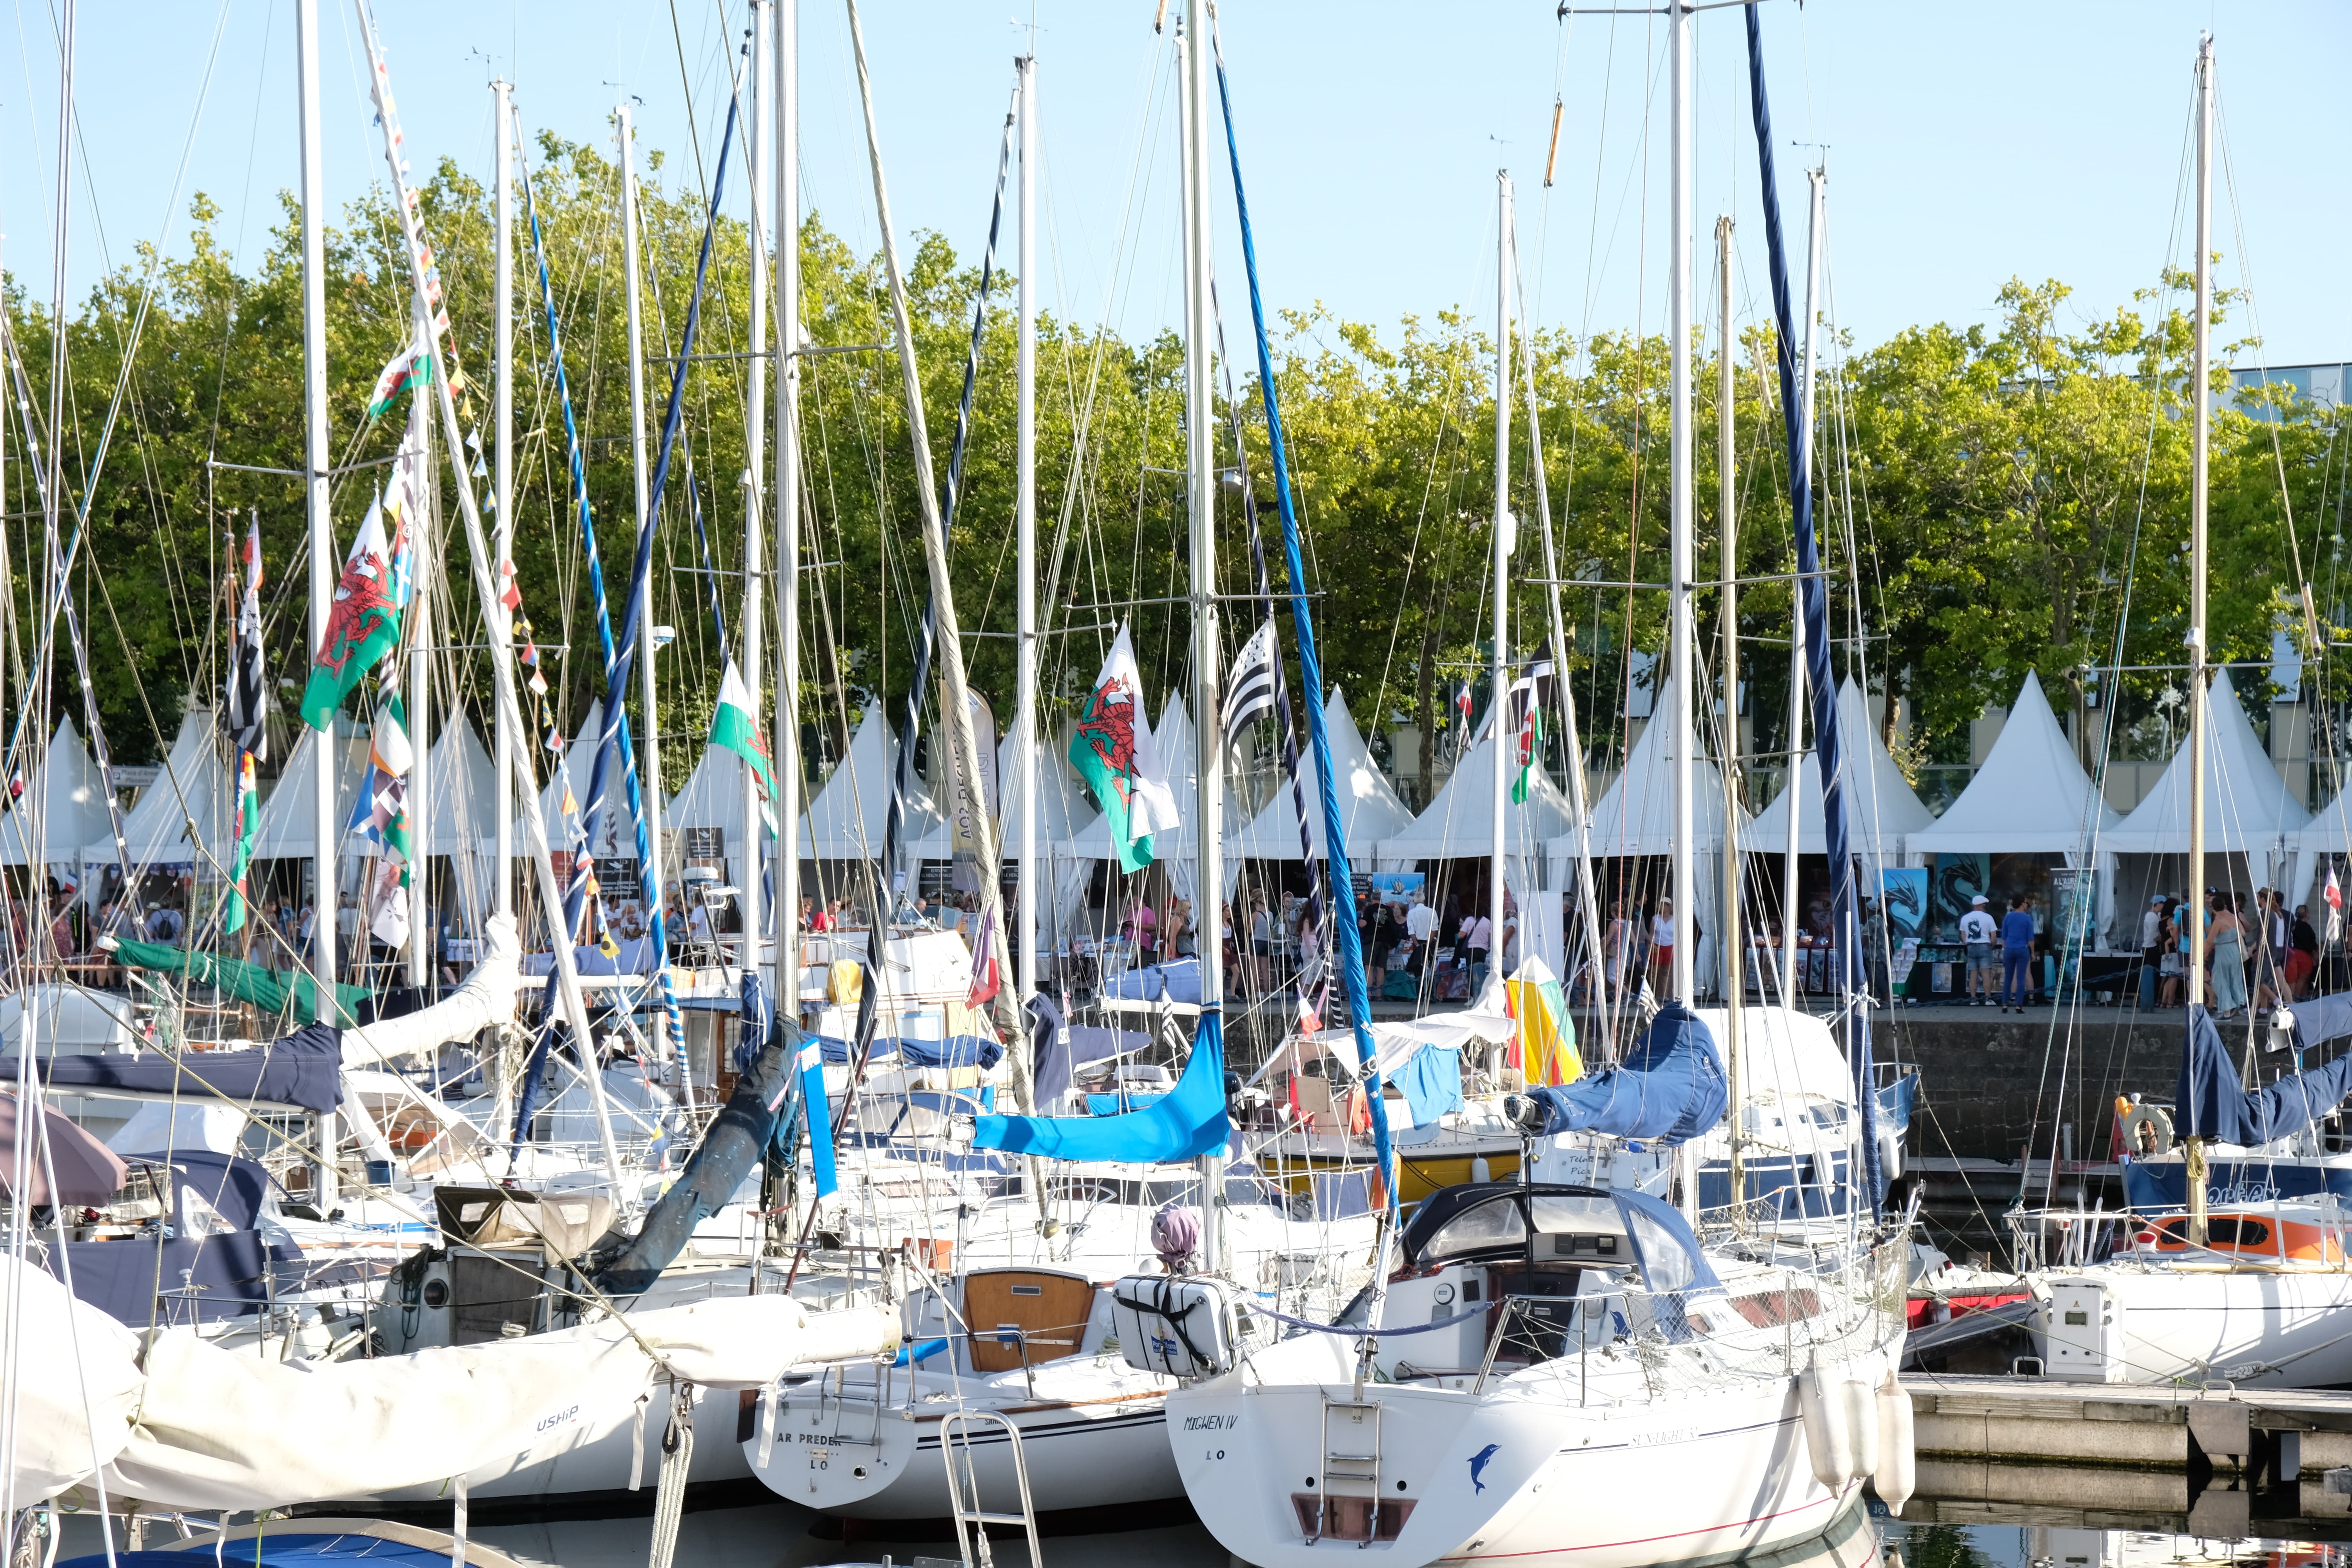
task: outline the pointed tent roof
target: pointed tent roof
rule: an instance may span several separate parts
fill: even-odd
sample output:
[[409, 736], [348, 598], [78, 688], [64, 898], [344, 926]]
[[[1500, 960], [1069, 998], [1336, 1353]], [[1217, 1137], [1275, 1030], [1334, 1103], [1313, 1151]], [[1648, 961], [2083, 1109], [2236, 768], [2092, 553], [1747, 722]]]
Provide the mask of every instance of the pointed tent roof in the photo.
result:
[[2287, 837], [2289, 847], [2312, 854], [2352, 854], [2352, 788], [2340, 793], [2311, 818], [2309, 822]]
[[1964, 791], [1933, 825], [1911, 836], [1906, 847], [1919, 852], [2060, 853], [2084, 849], [2095, 834], [2101, 847], [2107, 847], [2106, 835], [2124, 820], [2099, 795], [2052, 710], [2037, 675], [2030, 670], [1991, 752]]
[[[1936, 820], [1894, 763], [1868, 715], [1867, 703], [1858, 684], [1850, 676], [1838, 692], [1841, 727], [1845, 744], [1842, 764], [1847, 810], [1855, 843], [1865, 852], [1874, 844], [1883, 854], [1895, 839], [1923, 831]], [[1807, 751], [1796, 784], [1796, 797], [1805, 804], [1800, 821], [1799, 849], [1802, 854], [1826, 854], [1823, 795], [1817, 751]], [[1786, 789], [1751, 820], [1741, 837], [1748, 853], [1785, 852], [1790, 789]], [[1866, 737], [1867, 770], [1862, 766], [1863, 747], [1855, 742], [1856, 736]]]
[[[1401, 833], [1376, 845], [1376, 852], [1381, 858], [1412, 860], [1484, 858], [1492, 852], [1493, 790], [1498, 749], [1490, 729], [1458, 765], [1426, 809]], [[1571, 831], [1574, 820], [1567, 799], [1538, 763], [1531, 772], [1528, 801], [1511, 804], [1507, 792], [1504, 807], [1507, 853], [1537, 856], [1551, 839]]]
[[[602, 738], [602, 701], [592, 700], [572, 740], [565, 747], [558, 763], [548, 769], [548, 781], [540, 793], [540, 806], [551, 848], [562, 854], [571, 847], [562, 812], [564, 781], [568, 776], [577, 806], [585, 812], [596, 746]], [[601, 859], [624, 854], [634, 859], [636, 846], [619, 773], [615, 772], [607, 772], [608, 799], [601, 829], [592, 828], [590, 848]]]
[[[899, 746], [882, 718], [882, 703], [871, 700], [844, 759], [804, 812], [801, 825], [801, 858], [814, 860], [877, 859], [883, 852], [886, 823]], [[901, 842], [910, 848], [938, 830], [941, 816], [918, 778], [908, 799]]]
[[[224, 876], [233, 847], [235, 797], [216, 742], [215, 711], [210, 706], [192, 706], [186, 714], [156, 782], [146, 789], [125, 819], [125, 836], [133, 869], [144, 865], [218, 862], [218, 874]], [[86, 864], [112, 862], [116, 852], [110, 832], [85, 843], [80, 857]], [[198, 842], [190, 842], [191, 822]]]
[[[1369, 863], [1375, 843], [1411, 830], [1412, 816], [1376, 765], [1340, 692], [1335, 689], [1324, 710], [1338, 791], [1342, 831], [1350, 860]], [[1240, 858], [1298, 860], [1301, 851], [1297, 803], [1286, 778], [1265, 808], [1228, 841], [1228, 853]], [[1317, 859], [1327, 858], [1326, 831], [1319, 794], [1320, 783], [1312, 748], [1301, 737], [1299, 782], [1306, 793], [1309, 833]]]
[[[2271, 762], [2233, 690], [2227, 670], [2220, 671], [2210, 694], [2206, 781], [2206, 847], [2209, 852], [2242, 852], [2267, 848], [2309, 824], [2311, 816], [2296, 802]], [[2100, 847], [2124, 852], [2184, 854], [2188, 848], [2188, 801], [2190, 776], [2189, 746], [2180, 745], [2155, 787], [2126, 818], [2102, 838]]]
[[746, 765], [740, 754], [730, 750], [706, 745], [684, 785], [666, 804], [662, 820], [664, 829], [719, 827], [730, 844], [740, 837], [743, 816]]
[[[1675, 767], [1671, 715], [1679, 693], [1670, 679], [1660, 687], [1650, 721], [1632, 746], [1618, 777], [1592, 806], [1589, 839], [1591, 854], [1600, 858], [1664, 855], [1673, 849], [1673, 797]], [[1696, 847], [1712, 851], [1722, 843], [1725, 804], [1722, 774], [1716, 760], [1706, 755], [1703, 742], [1693, 769], [1693, 815]], [[1555, 853], [1574, 854], [1578, 847], [1572, 827], [1553, 848]]]
[[[1194, 728], [1181, 698], [1171, 693], [1151, 733], [1182, 819], [1176, 830], [1153, 837], [1153, 859], [1160, 862], [1195, 859], [1192, 812], [1198, 797], [1197, 741]], [[1073, 856], [1107, 859], [1114, 858], [1106, 815], [1098, 811], [1070, 837], [1068, 847]]]
[[[1052, 854], [1066, 845], [1094, 813], [1066, 762], [1043, 736], [1036, 759], [1041, 786], [1035, 828], [1036, 841], [1042, 852]], [[1000, 858], [1014, 863], [1020, 858], [1014, 837], [1019, 795], [1013, 735], [1008, 731], [997, 745]], [[943, 818], [937, 827], [914, 846], [913, 858], [937, 860], [953, 858], [952, 825]]]
[[[39, 847], [43, 860], [79, 862], [81, 846], [94, 837], [108, 839], [110, 852], [111, 824], [102, 780], [70, 718], [60, 720], [42, 769], [38, 788], [42, 803]], [[0, 818], [0, 865], [23, 865], [30, 862], [35, 847], [25, 842], [35, 825], [25, 820], [24, 808], [31, 797], [29, 790], [26, 800], [16, 802]]]
[[[306, 724], [301, 726], [287, 765], [263, 804], [257, 819], [253, 853], [255, 859], [311, 858], [314, 853], [314, 808], [317, 763], [325, 737]], [[333, 721], [335, 743], [328, 754], [335, 758], [335, 831], [340, 835], [351, 818], [371, 752], [367, 738], [353, 734], [352, 721], [338, 712]]]
[[427, 813], [429, 816], [423, 853], [428, 856], [487, 855], [494, 852], [496, 827], [495, 775], [491, 761], [469, 718], [455, 714], [456, 723], [446, 723], [433, 741], [428, 756]]

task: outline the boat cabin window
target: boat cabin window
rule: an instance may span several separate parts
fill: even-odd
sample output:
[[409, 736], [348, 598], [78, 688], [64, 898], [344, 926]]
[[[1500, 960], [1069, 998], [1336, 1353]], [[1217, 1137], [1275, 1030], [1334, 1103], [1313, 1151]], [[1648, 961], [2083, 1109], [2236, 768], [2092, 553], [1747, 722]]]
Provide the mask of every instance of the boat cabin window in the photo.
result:
[[[2217, 1216], [2209, 1219], [2207, 1226], [2208, 1246], [2219, 1248], [2248, 1248], [2267, 1247], [2271, 1244], [2272, 1231], [2269, 1224], [2259, 1220], [2236, 1216]], [[2177, 1247], [2188, 1244], [2189, 1220], [2186, 1215], [2165, 1220], [2158, 1228], [2161, 1246]]]
[[1442, 1226], [1423, 1249], [1424, 1256], [1434, 1258], [1524, 1242], [1528, 1233], [1517, 1201], [1506, 1195], [1465, 1211]]

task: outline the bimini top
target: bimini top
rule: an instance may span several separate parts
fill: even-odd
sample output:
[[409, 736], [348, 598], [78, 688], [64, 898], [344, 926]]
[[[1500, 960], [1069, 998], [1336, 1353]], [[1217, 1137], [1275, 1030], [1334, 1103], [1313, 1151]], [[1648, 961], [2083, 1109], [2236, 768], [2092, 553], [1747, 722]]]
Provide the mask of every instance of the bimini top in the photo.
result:
[[1639, 1268], [1644, 1287], [1654, 1291], [1717, 1289], [1720, 1285], [1685, 1219], [1672, 1205], [1637, 1191], [1564, 1184], [1496, 1182], [1445, 1187], [1421, 1202], [1401, 1236], [1402, 1268], [1411, 1270], [1460, 1259], [1524, 1260], [1532, 1249], [1536, 1261]]

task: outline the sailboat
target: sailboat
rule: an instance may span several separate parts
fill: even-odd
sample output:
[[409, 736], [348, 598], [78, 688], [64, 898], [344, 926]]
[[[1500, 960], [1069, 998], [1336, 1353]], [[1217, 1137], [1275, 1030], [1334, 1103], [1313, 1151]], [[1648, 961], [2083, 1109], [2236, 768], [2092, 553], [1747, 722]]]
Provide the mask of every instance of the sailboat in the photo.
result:
[[[1370, 1285], [1334, 1324], [1297, 1323], [1272, 1344], [1239, 1340], [1168, 1401], [1178, 1464], [1197, 1510], [1239, 1561], [1306, 1565], [1334, 1546], [1377, 1547], [1392, 1562], [1545, 1557], [1605, 1566], [1768, 1552], [1817, 1536], [1840, 1515], [1865, 1473], [1895, 1508], [1909, 1492], [1908, 1403], [1895, 1381], [1908, 1224], [1879, 1225], [1870, 1096], [1844, 1129], [1856, 1157], [1839, 1184], [1860, 1189], [1833, 1246], [1782, 1247], [1775, 1231], [1738, 1237], [1747, 1184], [1733, 1194], [1731, 1236], [1704, 1246], [1693, 1222], [1700, 1200], [1692, 1142], [1715, 1128], [1741, 1074], [1737, 1025], [1728, 1065], [1709, 1026], [1694, 1012], [1691, 943], [1675, 944], [1672, 994], [1616, 1068], [1518, 1097], [1511, 1108], [1532, 1142], [1564, 1136], [1584, 1152], [1597, 1138], [1675, 1150], [1681, 1207], [1637, 1188], [1543, 1180], [1541, 1156], [1517, 1183], [1469, 1184], [1433, 1194], [1393, 1238]], [[1669, 5], [1674, 104], [1672, 661], [1677, 689], [1693, 691], [1689, 320], [1690, 6]], [[1496, 662], [1505, 644], [1511, 270], [1508, 174], [1498, 194]], [[1696, 909], [1690, 704], [1675, 710], [1675, 889], [1679, 908]], [[1757, 123], [1780, 314], [1784, 405], [1794, 379], [1761, 66], [1754, 72]], [[1833, 766], [1838, 739], [1818, 577], [1804, 584], [1817, 655], [1811, 681], [1823, 753]], [[1800, 572], [1818, 571], [1805, 479], [1796, 478]], [[1843, 799], [1828, 801], [1834, 864], [1846, 864]], [[1850, 1074], [1868, 1083], [1866, 1024], [1850, 1047]], [[1746, 12], [1751, 56], [1761, 50], [1754, 8]], [[1658, 1505], [1670, 1495], [1675, 1529], [1662, 1531]], [[1841, 914], [1853, 908], [1850, 878], [1840, 883]]]

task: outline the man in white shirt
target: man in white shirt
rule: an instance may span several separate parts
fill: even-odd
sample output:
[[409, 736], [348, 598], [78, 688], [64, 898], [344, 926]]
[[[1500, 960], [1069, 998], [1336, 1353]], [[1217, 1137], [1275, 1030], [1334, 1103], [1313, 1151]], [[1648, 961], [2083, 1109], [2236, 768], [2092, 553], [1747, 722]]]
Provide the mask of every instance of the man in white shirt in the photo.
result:
[[1408, 933], [1417, 944], [1426, 944], [1434, 933], [1438, 923], [1437, 913], [1425, 900], [1419, 892], [1415, 892], [1407, 910], [1406, 923]]
[[1999, 929], [1988, 910], [1989, 900], [1979, 893], [1973, 898], [1971, 910], [1959, 921], [1960, 933], [1967, 946], [1968, 1001], [1969, 1005], [1988, 1005], [1998, 977], [1996, 949]]

